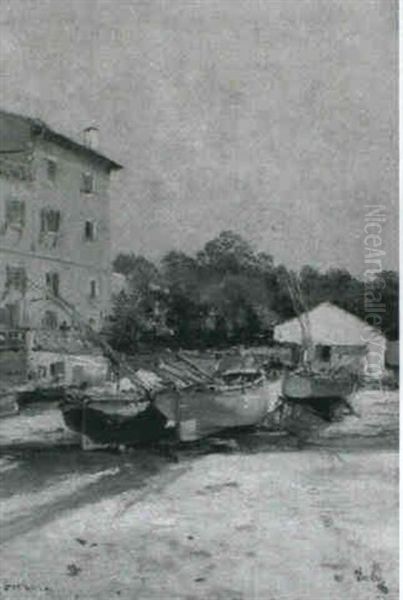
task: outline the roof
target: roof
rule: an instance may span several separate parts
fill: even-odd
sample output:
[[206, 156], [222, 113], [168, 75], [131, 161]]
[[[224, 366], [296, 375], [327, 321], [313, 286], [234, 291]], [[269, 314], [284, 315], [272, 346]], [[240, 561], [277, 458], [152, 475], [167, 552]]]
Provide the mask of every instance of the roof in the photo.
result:
[[[371, 332], [378, 337], [382, 334], [376, 329], [370, 326], [364, 321], [347, 311], [329, 302], [324, 302], [304, 314], [308, 315], [311, 328], [311, 335], [314, 344], [331, 345], [365, 346], [371, 336]], [[274, 339], [279, 342], [284, 342], [302, 344], [302, 335], [299, 321], [296, 317], [276, 326], [274, 330]]]
[[5, 132], [0, 136], [3, 138], [1, 150], [7, 151], [7, 148], [2, 148], [9, 140], [9, 135], [13, 138], [10, 142], [10, 146], [9, 151], [15, 151], [19, 150], [18, 145], [20, 142], [22, 132], [19, 130], [15, 137], [13, 130], [16, 126], [21, 130], [21, 126], [27, 125], [30, 129], [31, 135], [44, 137], [44, 138], [71, 149], [103, 163], [110, 169], [117, 170], [124, 168], [120, 164], [112, 160], [96, 150], [65, 135], [54, 130], [41, 120], [23, 115], [10, 112], [0, 109], [0, 116], [3, 121], [10, 120], [15, 122], [4, 126]]

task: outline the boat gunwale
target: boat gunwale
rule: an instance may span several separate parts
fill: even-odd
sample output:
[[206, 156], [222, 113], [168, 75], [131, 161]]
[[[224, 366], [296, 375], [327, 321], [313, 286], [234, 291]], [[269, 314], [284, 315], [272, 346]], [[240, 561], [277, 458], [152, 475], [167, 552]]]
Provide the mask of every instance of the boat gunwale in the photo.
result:
[[204, 392], [206, 391], [220, 393], [227, 393], [240, 391], [247, 390], [259, 387], [267, 381], [267, 379], [263, 373], [259, 378], [251, 382], [239, 383], [232, 385], [218, 382], [213, 384], [207, 384], [199, 383], [191, 384], [183, 388], [178, 388], [174, 390], [180, 394], [185, 393], [189, 391]]

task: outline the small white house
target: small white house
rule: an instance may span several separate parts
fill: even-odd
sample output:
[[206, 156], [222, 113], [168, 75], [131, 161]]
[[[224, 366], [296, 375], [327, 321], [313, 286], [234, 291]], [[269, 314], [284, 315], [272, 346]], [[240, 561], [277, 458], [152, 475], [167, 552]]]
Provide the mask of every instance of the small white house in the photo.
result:
[[77, 330], [59, 331], [61, 330], [49, 331], [40, 330], [38, 331], [29, 331], [26, 338], [27, 374], [29, 379], [41, 385], [46, 385], [52, 383], [57, 383], [65, 385], [78, 385], [85, 383], [92, 385], [100, 385], [108, 379], [111, 367], [109, 359], [105, 357], [99, 348], [85, 338], [83, 334]]
[[[327, 366], [333, 368], [344, 365], [353, 365], [362, 373], [371, 377], [378, 377], [384, 372], [385, 364], [386, 339], [381, 332], [361, 319], [329, 302], [324, 302], [301, 316], [309, 318], [309, 331], [313, 346], [312, 362], [316, 367]], [[302, 346], [303, 336], [299, 319], [293, 318], [276, 326], [274, 330], [274, 340], [279, 343], [296, 346]]]
[[110, 365], [108, 359], [101, 354], [93, 355], [80, 355], [58, 352], [35, 351], [28, 353], [28, 372], [31, 380], [41, 385], [47, 385], [51, 383], [58, 383], [62, 385], [78, 385], [85, 383], [92, 385], [100, 385], [107, 380], [110, 372]]

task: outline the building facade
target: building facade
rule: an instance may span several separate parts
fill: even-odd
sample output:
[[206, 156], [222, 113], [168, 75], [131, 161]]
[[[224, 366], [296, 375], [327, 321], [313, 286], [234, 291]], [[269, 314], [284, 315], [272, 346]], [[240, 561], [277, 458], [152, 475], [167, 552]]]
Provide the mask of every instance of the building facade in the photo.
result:
[[110, 251], [110, 212], [108, 189], [111, 173], [122, 167], [98, 152], [94, 145], [95, 130], [87, 130], [87, 143], [79, 143], [54, 131], [41, 121], [0, 111], [0, 332], [10, 330], [38, 329], [59, 330], [70, 326], [76, 315], [99, 330], [110, 306], [111, 284]]

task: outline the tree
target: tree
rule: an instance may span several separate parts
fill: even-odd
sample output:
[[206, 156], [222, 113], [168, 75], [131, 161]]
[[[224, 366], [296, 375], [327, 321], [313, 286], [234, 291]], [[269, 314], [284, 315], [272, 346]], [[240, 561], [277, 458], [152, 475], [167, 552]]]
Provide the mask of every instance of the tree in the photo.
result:
[[[140, 341], [163, 339], [163, 331], [172, 330], [168, 343], [186, 346], [219, 346], [237, 343], [249, 343], [263, 335], [269, 335], [275, 320], [292, 318], [298, 312], [311, 309], [322, 302], [329, 301], [364, 319], [367, 312], [365, 304], [366, 295], [375, 294], [385, 304], [386, 310], [382, 317], [381, 329], [389, 339], [398, 339], [398, 274], [393, 271], [384, 271], [376, 276], [370, 285], [354, 277], [346, 269], [332, 268], [323, 273], [309, 265], [303, 266], [298, 275], [281, 264], [276, 266], [271, 255], [263, 252], [255, 252], [252, 246], [238, 234], [232, 231], [224, 231], [207, 243], [195, 258], [180, 251], [169, 251], [162, 259], [159, 268], [146, 258], [132, 254], [119, 254], [113, 263], [114, 269], [125, 275], [128, 282], [128, 292], [115, 298], [113, 339], [118, 348], [130, 350]], [[297, 304], [292, 292], [292, 281], [298, 281], [297, 295], [302, 301]]]
[[121, 253], [120, 252], [114, 260], [112, 264], [112, 269], [113, 267], [114, 272], [119, 273], [127, 277], [133, 269], [136, 261], [136, 256], [132, 253], [129, 254]]
[[154, 264], [143, 256], [137, 256], [133, 254], [119, 254], [113, 264], [114, 268], [124, 272], [127, 282], [127, 292], [119, 294], [114, 300], [112, 319], [112, 325], [110, 329], [110, 336], [111, 342], [117, 349], [129, 352], [133, 351], [138, 345], [140, 341], [146, 340], [155, 342], [160, 338], [168, 335], [169, 331], [166, 325], [166, 312], [167, 296], [162, 275]]
[[293, 276], [292, 272], [289, 272], [284, 265], [280, 265], [275, 268], [275, 288], [273, 306], [274, 310], [279, 314], [282, 319], [287, 319], [296, 315], [294, 305], [289, 290], [290, 280], [290, 275]]
[[137, 346], [144, 323], [142, 315], [137, 305], [136, 299], [132, 295], [122, 291], [114, 298], [111, 318], [107, 333], [109, 343], [117, 350], [131, 354]]
[[198, 268], [196, 260], [182, 252], [178, 251], [171, 251], [162, 258], [161, 263], [162, 274], [168, 286], [177, 293], [191, 294], [194, 293], [198, 285]]
[[202, 251], [198, 253], [197, 260], [202, 267], [213, 268], [221, 272], [231, 272], [238, 273], [243, 270], [254, 269], [258, 266], [258, 260], [250, 244], [243, 239], [240, 235], [228, 230], [220, 233], [219, 236], [208, 242]]
[[271, 310], [274, 299], [273, 289], [275, 282], [272, 257], [265, 253], [255, 253], [251, 245], [238, 234], [231, 231], [224, 231], [207, 243], [201, 252], [197, 254], [200, 301], [207, 309], [208, 314], [214, 313], [216, 326], [215, 331], [209, 330], [209, 338], [220, 342], [235, 343], [253, 339], [268, 328], [268, 320], [272, 314]]

